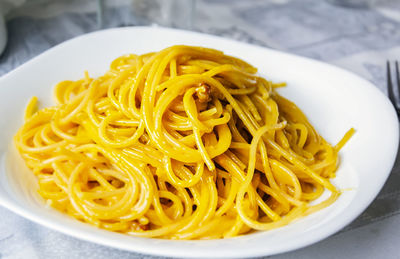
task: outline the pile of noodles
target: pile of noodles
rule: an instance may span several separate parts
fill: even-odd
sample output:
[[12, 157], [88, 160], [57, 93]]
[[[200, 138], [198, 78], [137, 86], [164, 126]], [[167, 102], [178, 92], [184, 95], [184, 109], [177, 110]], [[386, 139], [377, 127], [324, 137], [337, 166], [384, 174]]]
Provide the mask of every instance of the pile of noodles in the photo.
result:
[[[40, 195], [46, 200], [47, 204], [80, 220], [105, 229], [136, 236], [178, 239], [203, 239], [232, 237], [258, 230], [267, 230], [288, 224], [292, 220], [328, 206], [338, 198], [339, 192], [328, 179], [334, 177], [338, 162], [338, 151], [351, 135], [351, 130], [334, 148], [319, 135], [296, 105], [278, 95], [274, 88], [285, 85], [270, 82], [256, 74], [257, 69], [239, 59], [225, 55], [217, 50], [186, 46], [174, 46], [158, 52], [141, 55], [125, 55], [114, 60], [106, 74], [97, 78], [90, 78], [88, 74], [81, 80], [60, 82], [55, 88], [56, 105], [36, 111], [36, 97], [29, 102], [25, 115], [25, 122], [15, 137], [15, 144], [27, 165], [38, 178]], [[310, 202], [316, 200], [326, 190], [330, 194], [328, 198], [311, 207]]]

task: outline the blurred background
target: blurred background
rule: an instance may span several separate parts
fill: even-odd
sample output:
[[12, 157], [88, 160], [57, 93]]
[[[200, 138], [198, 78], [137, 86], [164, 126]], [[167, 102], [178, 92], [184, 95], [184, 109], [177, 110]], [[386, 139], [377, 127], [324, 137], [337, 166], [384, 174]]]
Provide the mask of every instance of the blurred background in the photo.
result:
[[[107, 28], [143, 25], [170, 27], [212, 34], [300, 55], [327, 62], [352, 71], [374, 83], [382, 92], [386, 93], [386, 61], [400, 60], [400, 1], [394, 0], [134, 0], [0, 0], [0, 76], [6, 73], [57, 44], [83, 34]], [[312, 246], [293, 252], [280, 255], [274, 258], [318, 258], [322, 255], [326, 258], [399, 258], [400, 228], [400, 164], [397, 162], [388, 181], [379, 195], [369, 208], [350, 225], [337, 234]], [[0, 258], [153, 258], [153, 257], [124, 252], [78, 240], [40, 226], [24, 219], [0, 207]]]
[[[155, 25], [186, 29], [218, 35], [290, 52], [326, 61], [336, 60], [364, 50], [381, 50], [398, 45], [400, 38], [400, 5], [398, 0], [231, 0], [0, 0], [0, 50], [2, 41], [7, 43], [0, 59], [0, 74], [4, 74], [28, 59], [59, 43], [82, 34], [106, 28], [142, 25]], [[2, 15], [6, 21], [7, 30], [2, 29]]]

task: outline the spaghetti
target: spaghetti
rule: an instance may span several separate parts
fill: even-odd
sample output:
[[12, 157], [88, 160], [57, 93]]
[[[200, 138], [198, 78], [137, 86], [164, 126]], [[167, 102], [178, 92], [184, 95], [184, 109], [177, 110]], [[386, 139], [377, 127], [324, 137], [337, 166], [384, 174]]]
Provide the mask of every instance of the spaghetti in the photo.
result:
[[[292, 220], [328, 206], [338, 198], [339, 192], [328, 179], [334, 177], [338, 162], [338, 150], [351, 137], [352, 129], [336, 147], [331, 146], [317, 133], [297, 106], [279, 95], [274, 89], [285, 84], [276, 84], [258, 76], [256, 68], [239, 59], [225, 55], [219, 51], [200, 47], [174, 46], [155, 53], [122, 56], [112, 62], [109, 71], [97, 78], [92, 78], [86, 73], [82, 80], [60, 82], [55, 88], [56, 106], [37, 110], [37, 97], [32, 98], [25, 111], [25, 122], [15, 137], [15, 144], [27, 165], [38, 178], [40, 195], [53, 207], [78, 219], [101, 228], [135, 236], [177, 239], [205, 239], [233, 237], [257, 230], [267, 230], [288, 224]], [[315, 205], [309, 205], [326, 190], [330, 193], [330, 197]]]

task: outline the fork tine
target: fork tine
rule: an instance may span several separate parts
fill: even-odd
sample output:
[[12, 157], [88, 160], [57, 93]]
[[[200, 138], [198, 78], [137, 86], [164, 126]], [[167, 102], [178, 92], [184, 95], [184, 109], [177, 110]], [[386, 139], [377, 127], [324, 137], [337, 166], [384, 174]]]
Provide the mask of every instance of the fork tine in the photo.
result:
[[399, 64], [397, 60], [395, 63], [396, 78], [397, 82], [397, 90], [399, 93], [400, 89], [400, 77], [399, 68]]
[[393, 90], [393, 86], [391, 76], [390, 66], [390, 62], [388, 60], [387, 63], [387, 80], [388, 92], [388, 96], [393, 105], [396, 109], [397, 111], [397, 106], [396, 101]]

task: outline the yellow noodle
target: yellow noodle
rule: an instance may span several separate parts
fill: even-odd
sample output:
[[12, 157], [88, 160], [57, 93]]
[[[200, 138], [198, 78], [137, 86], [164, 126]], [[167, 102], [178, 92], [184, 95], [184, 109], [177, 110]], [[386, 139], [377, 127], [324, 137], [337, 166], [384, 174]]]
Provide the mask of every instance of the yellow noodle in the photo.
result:
[[[24, 117], [25, 122], [14, 138], [16, 146], [27, 165], [38, 178], [40, 195], [45, 199], [47, 204], [80, 220], [105, 229], [135, 236], [174, 239], [206, 239], [234, 237], [258, 230], [267, 230], [285, 225], [298, 218], [328, 206], [336, 200], [341, 193], [328, 179], [334, 177], [338, 164], [338, 152], [355, 131], [351, 129], [336, 146], [331, 146], [317, 133], [297, 106], [279, 95], [274, 89], [286, 85], [282, 83], [273, 83], [259, 76], [255, 68], [243, 61], [216, 50], [189, 46], [173, 46], [162, 51], [140, 55], [125, 55], [114, 60], [105, 74], [92, 79], [86, 71], [84, 78], [76, 81], [63, 81], [56, 85], [54, 92], [56, 106], [37, 110], [37, 98], [33, 97], [27, 106]], [[331, 193], [329, 198], [314, 205], [309, 204], [320, 197], [324, 191]]]

